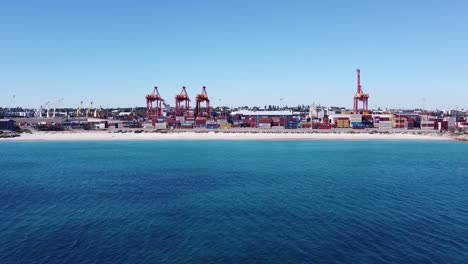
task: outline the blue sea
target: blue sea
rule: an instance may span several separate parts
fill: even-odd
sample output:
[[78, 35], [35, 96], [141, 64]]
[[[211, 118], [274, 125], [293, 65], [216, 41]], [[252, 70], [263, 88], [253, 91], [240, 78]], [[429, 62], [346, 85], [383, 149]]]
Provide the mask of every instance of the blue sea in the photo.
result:
[[0, 142], [0, 263], [260, 263], [468, 263], [468, 144], [454, 141], [193, 141], [126, 141], [90, 142]]

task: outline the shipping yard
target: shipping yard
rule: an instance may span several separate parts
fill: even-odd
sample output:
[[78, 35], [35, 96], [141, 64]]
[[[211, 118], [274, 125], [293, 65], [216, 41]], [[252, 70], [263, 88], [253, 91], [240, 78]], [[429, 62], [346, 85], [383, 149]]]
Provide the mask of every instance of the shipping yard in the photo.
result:
[[312, 131], [317, 132], [367, 132], [371, 131], [394, 132], [410, 131], [439, 133], [454, 130], [463, 131], [468, 129], [467, 111], [460, 110], [439, 111], [420, 109], [392, 109], [388, 110], [374, 109], [369, 109], [370, 93], [364, 93], [361, 83], [361, 71], [356, 69], [357, 84], [353, 100], [352, 110], [345, 107], [328, 107], [317, 105], [306, 105], [295, 107], [266, 106], [262, 108], [258, 107], [227, 107], [223, 106], [211, 107], [207, 87], [203, 86], [194, 97], [194, 106], [185, 85], [172, 99], [164, 98], [157, 87], [153, 88], [152, 92], [144, 96], [146, 107], [136, 108], [112, 109], [94, 106], [93, 100], [87, 104], [81, 100], [76, 108], [61, 108], [63, 98], [42, 104], [38, 109], [11, 108], [14, 96], [7, 107], [3, 109], [0, 124], [0, 130], [28, 129], [32, 128], [42, 131], [85, 130], [106, 130], [115, 132], [123, 129], [145, 131], [205, 131], [213, 130], [227, 132], [272, 133], [279, 132], [308, 133]]

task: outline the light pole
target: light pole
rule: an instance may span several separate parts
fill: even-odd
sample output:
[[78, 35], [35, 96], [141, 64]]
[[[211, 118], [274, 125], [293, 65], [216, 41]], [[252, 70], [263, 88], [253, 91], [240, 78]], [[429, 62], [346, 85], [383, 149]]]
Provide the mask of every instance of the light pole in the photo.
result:
[[401, 118], [401, 104], [398, 104], [399, 108], [398, 123], [398, 130], [400, 130]]
[[[286, 127], [286, 120], [285, 120], [283, 112], [282, 111], [281, 116], [283, 120], [284, 124], [283, 125], [285, 129]], [[282, 105], [283, 101], [285, 98], [283, 97], [281, 98], [280, 99], [280, 109], [281, 111], [283, 107]]]

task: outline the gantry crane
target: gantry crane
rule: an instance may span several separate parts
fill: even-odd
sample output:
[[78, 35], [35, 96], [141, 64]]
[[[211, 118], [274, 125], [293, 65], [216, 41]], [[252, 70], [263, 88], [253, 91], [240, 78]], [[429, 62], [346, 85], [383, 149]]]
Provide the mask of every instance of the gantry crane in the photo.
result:
[[13, 95], [9, 101], [6, 108], [9, 113], [11, 111], [11, 107], [13, 104], [15, 99], [15, 95]]
[[77, 108], [76, 113], [76, 117], [81, 117], [81, 114], [83, 105], [83, 101], [81, 101], [80, 104], [81, 105]]
[[368, 104], [369, 94], [364, 93], [361, 86], [360, 81], [360, 69], [357, 69], [357, 91], [354, 97], [354, 103], [353, 110], [354, 114], [359, 114], [360, 112], [358, 105], [359, 101], [362, 101], [363, 105], [363, 110], [362, 108], [363, 113], [368, 113]]
[[[160, 95], [158, 91], [158, 87], [155, 86], [153, 91], [154, 92], [145, 96], [146, 102], [146, 113], [148, 118], [152, 117], [156, 117], [162, 116], [162, 104], [164, 101]], [[154, 108], [153, 106], [153, 102], [156, 102]]]
[[63, 101], [63, 98], [60, 98], [52, 104], [53, 112], [53, 113], [52, 117], [55, 118], [56, 116], [56, 109], [60, 107]]
[[15, 95], [13, 95], [9, 101], [7, 105], [5, 110], [1, 111], [4, 112], [1, 114], [5, 117], [6, 116], [11, 116], [11, 106], [13, 105], [15, 97]]
[[185, 101], [185, 108], [184, 106], [185, 115], [188, 115], [190, 99], [186, 91], [186, 87], [184, 86], [183, 85], [181, 93], [176, 95], [175, 98], [175, 115], [178, 116], [183, 116], [183, 115], [180, 103]]
[[50, 101], [45, 102], [44, 104], [40, 106], [39, 113], [39, 117], [42, 118], [43, 116], [43, 111], [45, 108], [46, 112], [46, 117], [49, 118], [49, 109]]
[[206, 109], [207, 117], [210, 117], [210, 107], [209, 105], [210, 101], [208, 95], [206, 91], [206, 87], [204, 86], [202, 87], [202, 91], [201, 93], [196, 95], [196, 105], [195, 114], [197, 117], [201, 117], [203, 113], [201, 109], [201, 104], [202, 102], [206, 102]]
[[101, 107], [103, 106], [99, 106], [99, 108], [96, 108], [93, 114], [93, 117], [98, 118], [105, 118], [106, 114], [105, 116], [105, 112], [103, 108]]
[[90, 104], [91, 105], [87, 108], [86, 113], [86, 118], [89, 118], [90, 114], [91, 116], [91, 112], [93, 105], [93, 101], [91, 101]]

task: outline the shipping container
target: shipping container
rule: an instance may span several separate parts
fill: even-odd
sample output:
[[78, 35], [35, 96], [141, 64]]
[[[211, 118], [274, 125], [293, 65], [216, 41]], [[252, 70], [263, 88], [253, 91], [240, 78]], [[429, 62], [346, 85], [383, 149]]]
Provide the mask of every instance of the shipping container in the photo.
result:
[[223, 123], [219, 125], [219, 128], [223, 129], [227, 129], [232, 127], [233, 126], [229, 123]]
[[156, 129], [167, 129], [167, 123], [157, 123], [155, 126]]
[[336, 125], [337, 128], [349, 128], [349, 125], [350, 123], [348, 119], [344, 119], [340, 120], [337, 120]]
[[267, 123], [259, 123], [258, 126], [258, 128], [262, 128], [263, 129], [267, 128], [271, 128], [271, 124]]
[[189, 123], [185, 122], [187, 123], [183, 123], [182, 122], [181, 127], [186, 128], [193, 128], [193, 124], [191, 123]]
[[298, 126], [298, 122], [295, 120], [288, 120], [287, 122], [286, 120], [285, 127], [287, 129], [296, 129]]
[[351, 122], [351, 127], [353, 128], [357, 127], [358, 128], [365, 128], [365, 124], [361, 122]]
[[260, 118], [259, 123], [264, 124], [271, 124], [271, 122], [272, 122], [270, 118]]

